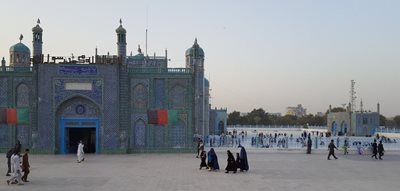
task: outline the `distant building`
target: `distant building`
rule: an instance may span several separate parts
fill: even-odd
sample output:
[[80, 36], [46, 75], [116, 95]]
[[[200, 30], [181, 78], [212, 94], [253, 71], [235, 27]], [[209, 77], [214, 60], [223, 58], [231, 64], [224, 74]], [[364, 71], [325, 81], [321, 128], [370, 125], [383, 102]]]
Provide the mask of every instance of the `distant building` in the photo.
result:
[[323, 117], [324, 115], [324, 113], [322, 112], [317, 112], [316, 116]]
[[227, 109], [222, 109], [213, 108], [215, 109], [210, 109], [209, 129], [209, 134], [212, 135], [219, 135], [223, 132], [226, 132], [227, 116]]
[[294, 116], [301, 117], [306, 115], [306, 109], [304, 108], [303, 107], [301, 104], [298, 104], [297, 107], [287, 107], [286, 110], [287, 110], [286, 115], [290, 115]]
[[358, 136], [369, 136], [374, 135], [375, 129], [379, 127], [380, 122], [379, 113], [379, 103], [377, 112], [372, 112], [360, 111], [352, 112], [348, 110], [343, 112], [329, 112], [327, 116], [327, 130], [331, 132], [334, 136], [338, 135], [339, 136], [343, 135]]

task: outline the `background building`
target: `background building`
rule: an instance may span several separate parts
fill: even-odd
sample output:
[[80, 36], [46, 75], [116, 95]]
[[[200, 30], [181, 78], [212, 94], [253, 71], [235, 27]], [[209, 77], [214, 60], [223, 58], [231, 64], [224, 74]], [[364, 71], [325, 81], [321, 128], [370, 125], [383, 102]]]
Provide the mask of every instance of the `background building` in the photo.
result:
[[286, 115], [290, 115], [294, 116], [301, 117], [306, 115], [306, 109], [304, 108], [303, 107], [301, 104], [298, 104], [297, 107], [287, 107], [286, 110], [287, 110]]
[[378, 105], [377, 112], [357, 111], [351, 113], [349, 106], [346, 111], [340, 112], [329, 112], [327, 116], [327, 130], [331, 132], [334, 136], [338, 135], [359, 136], [371, 136], [375, 134], [375, 130], [379, 127], [380, 122], [379, 103]]
[[23, 37], [20, 38], [20, 42], [10, 48], [10, 63], [7, 67], [3, 57], [0, 72], [0, 137], [0, 150], [6, 150], [13, 146], [17, 140], [21, 141], [23, 147], [29, 147], [35, 153], [71, 153], [76, 152], [77, 142], [82, 139], [87, 153], [112, 153], [147, 152], [182, 150], [189, 150], [193, 148], [193, 138], [194, 134], [207, 135], [209, 130], [209, 82], [204, 77], [204, 52], [195, 39], [194, 44], [185, 52], [186, 62], [186, 68], [168, 68], [167, 50], [164, 56], [149, 56], [143, 53], [139, 46], [137, 55], [126, 56], [127, 33], [121, 22], [116, 30], [117, 38], [117, 55], [100, 55], [96, 52], [94, 56], [51, 56], [42, 54], [42, 37], [43, 31], [39, 21], [33, 29], [33, 53], [31, 57], [29, 48], [22, 43]]
[[212, 135], [221, 135], [222, 132], [226, 133], [227, 129], [227, 109], [225, 108], [213, 108], [215, 109], [210, 109], [210, 119], [209, 134]]

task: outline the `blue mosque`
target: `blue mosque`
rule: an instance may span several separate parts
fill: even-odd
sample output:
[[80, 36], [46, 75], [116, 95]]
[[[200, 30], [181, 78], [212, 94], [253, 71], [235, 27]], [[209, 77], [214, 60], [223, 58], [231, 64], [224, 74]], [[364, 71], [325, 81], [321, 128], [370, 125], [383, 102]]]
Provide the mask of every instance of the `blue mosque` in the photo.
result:
[[186, 66], [181, 68], [169, 68], [167, 50], [164, 56], [148, 56], [138, 46], [137, 55], [127, 55], [127, 32], [121, 21], [116, 30], [117, 47], [117, 55], [99, 55], [96, 51], [94, 56], [81, 55], [77, 56], [54, 56], [42, 53], [43, 39], [43, 30], [38, 19], [37, 25], [32, 28], [32, 51], [24, 44], [22, 34], [19, 42], [11, 47], [8, 61], [3, 57], [1, 61], [0, 74], [0, 151], [5, 151], [20, 141], [23, 148], [30, 148], [33, 153], [65, 154], [76, 152], [77, 143], [82, 140], [85, 145], [85, 153], [125, 153], [148, 152], [181, 152], [193, 150], [196, 144], [194, 142], [195, 137], [226, 132], [226, 109], [211, 109], [209, 102], [209, 82], [204, 76], [205, 53], [196, 40], [185, 53]]

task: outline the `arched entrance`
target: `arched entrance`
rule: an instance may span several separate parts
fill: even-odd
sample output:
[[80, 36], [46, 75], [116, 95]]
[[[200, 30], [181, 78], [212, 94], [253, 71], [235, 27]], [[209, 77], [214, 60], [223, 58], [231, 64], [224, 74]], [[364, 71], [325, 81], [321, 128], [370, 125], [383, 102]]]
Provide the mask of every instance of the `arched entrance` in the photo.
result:
[[59, 134], [58, 141], [58, 150], [60, 154], [76, 153], [77, 147], [81, 139], [84, 145], [84, 149], [85, 153], [99, 153], [100, 131], [100, 111], [98, 106], [92, 101], [90, 99], [78, 96], [69, 99], [65, 101], [59, 106], [57, 111], [58, 129]]

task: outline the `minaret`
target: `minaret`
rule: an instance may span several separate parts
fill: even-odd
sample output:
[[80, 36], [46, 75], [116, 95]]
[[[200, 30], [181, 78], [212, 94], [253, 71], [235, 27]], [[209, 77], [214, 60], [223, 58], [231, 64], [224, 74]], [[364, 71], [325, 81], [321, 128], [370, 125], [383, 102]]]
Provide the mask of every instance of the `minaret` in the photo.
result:
[[193, 73], [194, 104], [193, 109], [193, 114], [195, 131], [194, 133], [203, 135], [204, 136], [208, 134], [208, 127], [207, 123], [208, 119], [206, 120], [207, 112], [209, 112], [208, 107], [206, 104], [208, 98], [205, 93], [204, 65], [204, 52], [197, 42], [197, 38], [196, 38], [192, 47], [187, 50], [185, 56], [186, 54], [186, 67], [191, 69]]
[[40, 19], [37, 20], [37, 24], [36, 26], [32, 28], [33, 36], [33, 42], [32, 40], [33, 46], [33, 63], [41, 63], [42, 61], [42, 43], [43, 45], [42, 39], [42, 35], [43, 29], [39, 26], [40, 24]]
[[117, 41], [118, 49], [117, 47], [118, 55], [119, 59], [121, 64], [125, 64], [126, 56], [126, 44], [127, 46], [126, 39], [126, 31], [123, 27], [122, 25], [122, 21], [120, 18], [120, 26], [116, 29], [117, 37]]

